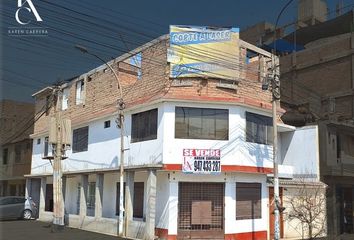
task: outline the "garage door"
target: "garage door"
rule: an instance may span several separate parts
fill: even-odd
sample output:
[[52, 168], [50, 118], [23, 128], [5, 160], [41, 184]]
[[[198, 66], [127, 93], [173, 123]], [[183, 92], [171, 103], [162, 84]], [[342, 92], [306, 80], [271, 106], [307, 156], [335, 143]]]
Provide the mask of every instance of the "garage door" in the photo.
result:
[[178, 239], [224, 239], [224, 183], [201, 183], [181, 182], [179, 183], [178, 232]]

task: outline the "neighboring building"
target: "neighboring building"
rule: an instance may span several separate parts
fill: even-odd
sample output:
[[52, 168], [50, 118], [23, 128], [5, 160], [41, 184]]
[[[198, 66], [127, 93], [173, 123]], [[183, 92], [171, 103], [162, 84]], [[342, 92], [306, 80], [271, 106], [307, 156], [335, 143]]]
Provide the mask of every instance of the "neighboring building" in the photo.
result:
[[[269, 239], [271, 234], [269, 230], [271, 213], [270, 188], [272, 184], [271, 174], [273, 169], [271, 101], [271, 92], [261, 90], [263, 78], [266, 74], [263, 69], [272, 56], [267, 52], [241, 40], [236, 42], [239, 54], [238, 73], [239, 77], [235, 82], [208, 77], [170, 78], [170, 64], [167, 60], [169, 46], [169, 36], [162, 36], [129, 53], [109, 62], [115, 68], [122, 83], [125, 104], [125, 186], [129, 193], [125, 199], [126, 206], [133, 211], [126, 214], [128, 224], [127, 235], [131, 237], [153, 239], [155, 234], [162, 239], [200, 238], [225, 239]], [[72, 120], [73, 138], [71, 149], [66, 151], [67, 159], [63, 160], [63, 183], [66, 219], [69, 226], [116, 235], [119, 210], [119, 196], [120, 130], [116, 125], [118, 91], [116, 81], [109, 69], [103, 65], [62, 85], [61, 115]], [[294, 176], [310, 174], [314, 180], [318, 179], [318, 131], [316, 126], [297, 129], [279, 122], [279, 153], [281, 177], [290, 181]], [[43, 115], [35, 124], [34, 133], [30, 136], [34, 139], [31, 173], [28, 177], [28, 194], [39, 201], [39, 220], [52, 221], [53, 199], [52, 165], [42, 157], [52, 153], [47, 141], [49, 117], [53, 115], [53, 107], [49, 107], [47, 116]], [[48, 87], [34, 94], [37, 110], [50, 105], [52, 89]], [[141, 64], [130, 65], [129, 54], [140, 54]], [[254, 52], [251, 59], [247, 53]]]
[[2, 100], [0, 103], [0, 123], [1, 127], [0, 132], [0, 172], [1, 170], [0, 179], [0, 196], [25, 196], [25, 186], [26, 184], [24, 176], [25, 174], [29, 174], [31, 170], [32, 148], [32, 141], [29, 136], [33, 131], [34, 109], [34, 104], [14, 101], [10, 100]]
[[[354, 13], [352, 9], [343, 15], [322, 23], [302, 28], [282, 38], [293, 46], [294, 42], [303, 46], [304, 50], [285, 55], [280, 58], [281, 82], [281, 106], [288, 111], [281, 117], [285, 123], [297, 126], [311, 125], [315, 124], [319, 126], [320, 162], [320, 170], [321, 180], [328, 185], [327, 202], [328, 235], [332, 240], [344, 236], [353, 237], [354, 233], [354, 123], [354, 59], [353, 55], [354, 43], [353, 25], [354, 19]], [[278, 48], [276, 52], [282, 52]]]

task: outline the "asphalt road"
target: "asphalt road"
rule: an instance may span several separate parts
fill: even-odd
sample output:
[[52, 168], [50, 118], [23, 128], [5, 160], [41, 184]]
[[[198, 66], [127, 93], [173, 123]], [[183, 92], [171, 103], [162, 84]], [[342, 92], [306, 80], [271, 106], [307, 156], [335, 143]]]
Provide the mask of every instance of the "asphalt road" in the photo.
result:
[[52, 232], [52, 228], [50, 223], [42, 222], [35, 220], [26, 221], [22, 220], [17, 220], [15, 221], [0, 221], [0, 240], [64, 240], [121, 240], [122, 238], [86, 231], [65, 227], [62, 231], [58, 232]]

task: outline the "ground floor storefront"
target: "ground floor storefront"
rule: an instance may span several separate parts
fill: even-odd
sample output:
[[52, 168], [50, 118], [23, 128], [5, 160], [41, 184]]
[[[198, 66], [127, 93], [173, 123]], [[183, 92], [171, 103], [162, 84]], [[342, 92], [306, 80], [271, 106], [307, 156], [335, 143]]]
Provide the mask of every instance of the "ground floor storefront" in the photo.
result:
[[[269, 239], [269, 193], [266, 174], [260, 173], [224, 172], [216, 174], [186, 174], [179, 171], [172, 171], [153, 169], [141, 169], [137, 171], [127, 171], [125, 177], [125, 198], [126, 220], [124, 232], [126, 236], [145, 239], [153, 239], [156, 235], [161, 239]], [[98, 172], [63, 174], [63, 188], [65, 208], [65, 223], [69, 226], [82, 229], [114, 235], [118, 234], [119, 200], [119, 171], [102, 171]], [[52, 221], [53, 213], [53, 187], [52, 176], [27, 176], [27, 194], [39, 202], [39, 219], [43, 221]]]
[[332, 176], [324, 178], [324, 180], [328, 186], [327, 203], [328, 232], [328, 236], [336, 239], [342, 237], [351, 236], [354, 240], [354, 177], [337, 177]]

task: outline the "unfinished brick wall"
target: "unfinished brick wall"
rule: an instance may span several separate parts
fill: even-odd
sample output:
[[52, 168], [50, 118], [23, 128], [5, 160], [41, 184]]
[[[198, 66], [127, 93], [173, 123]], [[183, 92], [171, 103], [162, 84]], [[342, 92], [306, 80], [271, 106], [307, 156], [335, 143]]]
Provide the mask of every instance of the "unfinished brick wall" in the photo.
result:
[[20, 141], [29, 137], [29, 136], [33, 131], [33, 127], [31, 124], [34, 117], [34, 108], [35, 108], [34, 104], [30, 103], [19, 102], [10, 100], [2, 100], [0, 103], [0, 122], [1, 126], [0, 131], [0, 145], [10, 142], [8, 141], [13, 142]]
[[[160, 99], [181, 99], [211, 102], [231, 102], [247, 104], [261, 108], [270, 108], [271, 94], [269, 91], [262, 91], [259, 79], [258, 67], [259, 63], [256, 61], [246, 65], [244, 77], [238, 84], [237, 90], [217, 87], [221, 80], [215, 79], [198, 78], [184, 79], [192, 83], [187, 86], [175, 86], [172, 79], [169, 78], [169, 65], [167, 62], [167, 51], [169, 44], [169, 39], [162, 39], [161, 41], [141, 51], [142, 58], [141, 67], [142, 74], [140, 79], [137, 78], [137, 68], [127, 63], [121, 63], [114, 66], [117, 71], [123, 86], [123, 98], [128, 109], [137, 105]], [[86, 92], [86, 98], [84, 104], [75, 104], [76, 92], [76, 85], [75, 80], [68, 84], [70, 91], [68, 108], [62, 112], [62, 116], [71, 118], [73, 127], [78, 125], [100, 117], [112, 114], [117, 111], [117, 106], [116, 102], [119, 97], [119, 91], [117, 91], [117, 82], [112, 73], [108, 70], [103, 70], [95, 73], [88, 77], [85, 84]], [[49, 116], [53, 114], [53, 109], [48, 116], [43, 116], [35, 125], [35, 135], [46, 133], [48, 126]], [[45, 104], [45, 98], [48, 93], [36, 96], [37, 108], [38, 109]], [[252, 72], [246, 69], [253, 69]]]
[[[281, 79], [282, 101], [285, 103], [290, 103], [297, 105], [306, 103], [323, 119], [333, 118], [340, 120], [350, 119], [354, 117], [353, 112], [353, 93], [348, 93], [353, 87], [352, 73], [351, 38], [349, 33], [344, 35], [334, 37], [331, 39], [321, 40], [317, 43], [312, 43], [312, 48], [285, 56], [280, 58], [281, 68]], [[330, 97], [333, 100], [329, 101]]]

